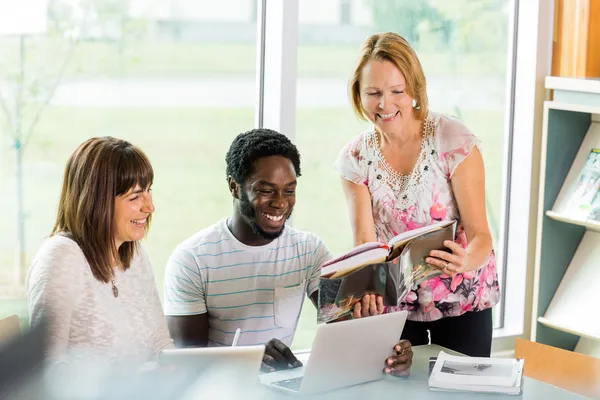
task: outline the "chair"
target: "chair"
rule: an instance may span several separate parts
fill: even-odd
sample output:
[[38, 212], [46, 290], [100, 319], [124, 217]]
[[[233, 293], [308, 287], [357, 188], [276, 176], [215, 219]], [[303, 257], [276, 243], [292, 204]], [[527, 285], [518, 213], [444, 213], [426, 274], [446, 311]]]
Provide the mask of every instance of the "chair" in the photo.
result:
[[524, 359], [524, 375], [529, 377], [575, 393], [583, 395], [593, 399], [600, 399], [600, 359], [550, 346], [517, 338], [515, 346], [515, 357]]
[[17, 315], [11, 315], [0, 320], [0, 345], [9, 339], [21, 334], [19, 320]]

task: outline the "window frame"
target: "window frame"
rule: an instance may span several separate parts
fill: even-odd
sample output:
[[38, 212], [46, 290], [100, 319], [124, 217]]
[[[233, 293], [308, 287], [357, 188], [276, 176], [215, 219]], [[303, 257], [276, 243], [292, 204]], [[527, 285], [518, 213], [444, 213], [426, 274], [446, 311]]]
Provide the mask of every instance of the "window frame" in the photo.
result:
[[[539, 0], [523, 1], [513, 0], [510, 11], [510, 29], [508, 57], [505, 141], [502, 224], [498, 256], [498, 267], [503, 275], [502, 290], [502, 306], [499, 315], [498, 327], [494, 329], [494, 339], [505, 338], [509, 340], [525, 332], [526, 306], [530, 297], [527, 282], [528, 273], [532, 264], [536, 221], [535, 198], [537, 191], [538, 157], [535, 152], [541, 127], [541, 105], [543, 101], [543, 78], [550, 73], [553, 9], [552, 4]], [[258, 0], [258, 58], [257, 95], [259, 99], [255, 117], [256, 127], [276, 128], [295, 142], [296, 98], [298, 35], [298, 15], [299, 1], [272, 2]]]
[[507, 269], [505, 291], [503, 295], [505, 307], [503, 327], [494, 331], [494, 337], [500, 339], [493, 345], [497, 351], [510, 346], [516, 336], [528, 336], [532, 291], [532, 279], [531, 274], [534, 262], [535, 242], [535, 233], [537, 221], [537, 202], [540, 146], [543, 106], [546, 94], [543, 81], [551, 72], [554, 3], [541, 0], [517, 1], [516, 14], [516, 23], [517, 29], [514, 52], [516, 57], [514, 65], [514, 87], [519, 96], [514, 96], [512, 108], [513, 117], [512, 126], [513, 133], [512, 156], [510, 162], [511, 183], [507, 190], [509, 203], [505, 213], [508, 220], [505, 257]]

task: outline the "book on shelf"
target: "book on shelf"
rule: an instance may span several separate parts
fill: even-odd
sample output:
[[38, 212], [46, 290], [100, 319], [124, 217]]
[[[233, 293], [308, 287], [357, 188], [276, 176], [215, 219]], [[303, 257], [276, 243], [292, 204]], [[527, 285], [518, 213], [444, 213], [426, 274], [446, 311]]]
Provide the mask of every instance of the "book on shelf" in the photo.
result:
[[453, 356], [441, 351], [436, 359], [429, 378], [429, 389], [437, 391], [496, 393], [502, 394], [517, 395], [522, 393], [523, 372], [524, 360], [513, 358], [498, 358]]
[[456, 220], [439, 222], [428, 226], [405, 232], [391, 239], [388, 243], [372, 242], [363, 244], [322, 265], [319, 286], [319, 304], [317, 316], [318, 322], [329, 322], [346, 317], [351, 314], [354, 306], [365, 294], [381, 295], [385, 306], [397, 306], [411, 290], [424, 281], [443, 274], [440, 269], [425, 262], [431, 250], [448, 250], [444, 245], [445, 240], [454, 240], [456, 228]]
[[596, 148], [592, 148], [578, 176], [573, 190], [569, 197], [566, 209], [567, 214], [574, 219], [584, 220], [589, 219], [600, 220], [600, 149]]

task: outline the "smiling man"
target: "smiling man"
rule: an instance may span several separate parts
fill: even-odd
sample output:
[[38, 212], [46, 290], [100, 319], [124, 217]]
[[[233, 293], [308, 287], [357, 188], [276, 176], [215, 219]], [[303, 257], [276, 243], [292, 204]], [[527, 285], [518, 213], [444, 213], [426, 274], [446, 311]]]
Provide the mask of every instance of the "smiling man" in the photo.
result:
[[[295, 368], [302, 365], [288, 347], [292, 342], [306, 293], [317, 304], [320, 269], [332, 256], [321, 240], [313, 234], [293, 229], [285, 224], [294, 207], [297, 179], [300, 175], [300, 156], [297, 149], [286, 136], [268, 129], [256, 129], [239, 135], [232, 143], [226, 157], [226, 172], [229, 189], [233, 198], [233, 215], [199, 232], [179, 245], [173, 252], [168, 262], [165, 275], [164, 309], [171, 335], [178, 347], [201, 346], [230, 346], [237, 328], [241, 330], [238, 345], [266, 344], [263, 367], [267, 369]], [[394, 355], [385, 360], [385, 374], [406, 375], [412, 362], [412, 350], [409, 342], [401, 341], [393, 348]], [[358, 318], [381, 314], [383, 310], [382, 298], [372, 295], [365, 297], [353, 307], [353, 317]]]
[[321, 240], [313, 234], [296, 230], [286, 225], [294, 207], [297, 179], [300, 175], [300, 157], [296, 148], [285, 135], [266, 129], [256, 129], [239, 135], [232, 143], [226, 157], [226, 172], [229, 189], [233, 198], [233, 215], [199, 232], [179, 245], [172, 254], [166, 267], [164, 308], [171, 334], [177, 346], [207, 346], [231, 345], [236, 329], [241, 329], [238, 345], [267, 344], [265, 364], [282, 367], [300, 365], [288, 348], [292, 341], [306, 293], [316, 304], [321, 265], [332, 257]]

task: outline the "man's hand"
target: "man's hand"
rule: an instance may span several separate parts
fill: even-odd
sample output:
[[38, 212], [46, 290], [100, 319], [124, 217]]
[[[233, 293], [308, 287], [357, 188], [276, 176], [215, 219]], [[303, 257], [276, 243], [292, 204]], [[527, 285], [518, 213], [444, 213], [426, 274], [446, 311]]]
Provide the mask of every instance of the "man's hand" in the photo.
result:
[[384, 374], [387, 374], [399, 377], [405, 377], [409, 375], [412, 363], [413, 355], [411, 343], [407, 340], [400, 340], [400, 342], [394, 346], [394, 355], [388, 358], [385, 362]]
[[383, 297], [375, 294], [371, 294], [363, 296], [362, 300], [357, 302], [354, 306], [352, 315], [354, 319], [358, 318], [371, 316], [383, 314], [384, 307], [383, 304]]
[[289, 348], [282, 342], [279, 339], [273, 338], [267, 344], [265, 348], [265, 353], [263, 357], [263, 364], [261, 368], [266, 372], [271, 372], [277, 370], [301, 367], [302, 363], [297, 359]]

